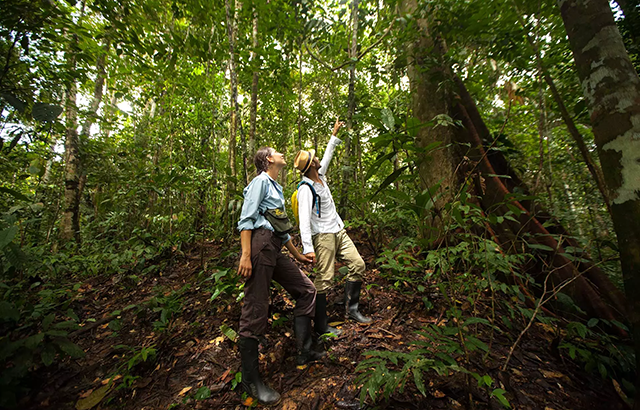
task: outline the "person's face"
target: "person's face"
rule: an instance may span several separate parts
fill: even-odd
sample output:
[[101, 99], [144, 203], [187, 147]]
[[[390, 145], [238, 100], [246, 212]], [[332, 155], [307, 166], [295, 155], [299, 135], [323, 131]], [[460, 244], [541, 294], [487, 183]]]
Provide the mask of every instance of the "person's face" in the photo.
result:
[[272, 154], [267, 158], [269, 158], [271, 163], [275, 165], [280, 166], [282, 167], [286, 165], [286, 162], [283, 154], [274, 150]]
[[316, 157], [315, 156], [312, 162], [314, 167], [318, 170], [321, 168], [320, 162], [318, 158]]

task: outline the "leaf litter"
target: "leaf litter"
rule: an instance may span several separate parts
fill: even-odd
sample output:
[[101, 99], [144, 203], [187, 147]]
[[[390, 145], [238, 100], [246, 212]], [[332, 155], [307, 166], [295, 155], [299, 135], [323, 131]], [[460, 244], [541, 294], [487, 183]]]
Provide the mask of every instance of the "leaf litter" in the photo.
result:
[[[211, 303], [211, 291], [192, 286], [184, 292], [178, 311], [164, 329], [154, 328], [155, 315], [147, 309], [131, 308], [142, 306], [156, 296], [158, 286], [167, 288], [162, 296], [168, 298], [188, 284], [198, 283], [202, 268], [198, 259], [215, 260], [230, 246], [215, 240], [172, 253], [164, 272], [145, 276], [133, 287], [106, 277], [94, 277], [81, 286], [84, 304], [73, 307], [87, 326], [92, 318], [106, 318], [116, 309], [121, 309], [121, 330], [109, 332], [96, 326], [73, 340], [87, 353], [85, 357], [42, 369], [37, 379], [31, 381], [36, 392], [21, 408], [100, 409], [236, 409], [256, 403], [242, 394], [239, 383], [240, 359], [235, 342], [241, 304], [233, 298], [219, 296]], [[363, 241], [359, 243], [356, 232], [354, 238], [369, 268], [364, 283], [378, 285], [362, 291], [361, 310], [375, 320], [367, 327], [343, 319], [342, 290], [337, 287], [328, 293], [330, 321], [344, 331], [340, 337], [321, 342], [328, 353], [328, 359], [298, 368], [295, 364], [295, 343], [291, 326], [292, 321], [271, 321], [271, 327], [260, 347], [261, 371], [265, 381], [282, 394], [280, 409], [360, 409], [359, 388], [355, 384], [357, 364], [366, 358], [361, 353], [373, 350], [408, 352], [413, 341], [422, 340], [422, 336], [415, 333], [428, 324], [444, 324], [442, 301], [436, 293], [432, 294], [433, 309], [415, 309], [424, 304], [418, 292], [402, 292], [378, 274], [371, 254]], [[559, 359], [550, 344], [546, 329], [540, 327], [525, 336], [509, 372], [500, 372], [499, 368], [511, 345], [507, 337], [495, 339], [486, 363], [474, 362], [479, 372], [490, 375], [503, 387], [516, 409], [593, 409], [595, 403], [606, 403], [608, 409], [624, 409], [626, 405], [617, 382], [608, 383], [589, 373], [573, 362]], [[382, 409], [452, 409], [467, 406], [471, 395], [476, 409], [502, 408], [495, 401], [468, 389], [465, 378], [459, 374], [439, 375], [429, 373], [424, 375], [427, 393], [426, 398], [409, 382], [403, 390], [376, 404]], [[283, 290], [274, 287], [270, 314], [292, 318], [293, 303]], [[155, 360], [137, 362], [127, 376], [121, 374], [123, 361], [130, 360], [142, 348], [154, 348]], [[223, 258], [233, 275], [233, 260]]]

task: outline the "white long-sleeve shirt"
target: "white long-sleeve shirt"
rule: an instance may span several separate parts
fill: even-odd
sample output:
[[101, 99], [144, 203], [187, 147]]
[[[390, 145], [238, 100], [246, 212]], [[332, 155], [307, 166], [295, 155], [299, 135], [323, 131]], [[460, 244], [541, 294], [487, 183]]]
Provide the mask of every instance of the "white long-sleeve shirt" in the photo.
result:
[[321, 216], [319, 217], [313, 202], [313, 195], [310, 188], [303, 184], [298, 190], [298, 201], [301, 239], [303, 246], [303, 254], [315, 252], [312, 240], [312, 236], [319, 233], [336, 233], [344, 228], [344, 223], [338, 214], [336, 208], [333, 198], [325, 177], [336, 146], [343, 142], [333, 135], [328, 144], [323, 157], [320, 163], [319, 176], [321, 183], [315, 182], [308, 178], [303, 176], [303, 181], [311, 184], [320, 198]]

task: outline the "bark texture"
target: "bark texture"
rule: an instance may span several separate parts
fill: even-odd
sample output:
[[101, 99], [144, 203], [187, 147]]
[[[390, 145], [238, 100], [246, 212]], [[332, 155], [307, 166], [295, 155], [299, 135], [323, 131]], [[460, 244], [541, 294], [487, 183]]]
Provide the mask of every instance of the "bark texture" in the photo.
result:
[[[441, 183], [441, 188], [438, 192], [442, 194], [435, 202], [436, 215], [430, 223], [431, 231], [429, 235], [434, 241], [443, 236], [442, 223], [439, 212], [451, 198], [451, 192], [457, 185], [457, 181], [454, 171], [454, 152], [450, 146], [453, 141], [454, 134], [451, 127], [436, 126], [431, 123], [434, 118], [443, 115], [450, 116], [450, 102], [453, 96], [442, 83], [445, 78], [445, 72], [440, 64], [436, 60], [438, 55], [444, 54], [440, 44], [429, 31], [427, 19], [417, 19], [418, 36], [410, 46], [408, 60], [408, 74], [410, 81], [412, 99], [411, 104], [411, 114], [422, 123], [416, 137], [418, 146], [424, 148], [433, 143], [440, 143], [439, 147], [427, 153], [420, 154], [420, 167], [419, 172], [423, 190]], [[413, 13], [417, 7], [416, 0], [407, 0], [404, 4], [404, 10], [409, 13]]]
[[[504, 249], [517, 249], [523, 246], [521, 236], [525, 233], [531, 234], [526, 242], [546, 246], [554, 250], [549, 252], [538, 252], [538, 264], [531, 269], [532, 274], [543, 275], [550, 270], [554, 271], [552, 279], [554, 284], [573, 279], [573, 283], [565, 289], [579, 307], [587, 312], [590, 317], [596, 317], [612, 320], [624, 321], [626, 310], [624, 295], [613, 285], [601, 270], [590, 262], [572, 262], [566, 257], [565, 246], [581, 247], [562, 226], [550, 215], [530, 201], [506, 201], [506, 196], [517, 189], [528, 195], [528, 189], [511, 167], [500, 151], [486, 151], [485, 147], [491, 136], [473, 100], [463, 83], [458, 77], [453, 77], [458, 87], [459, 101], [455, 108], [455, 116], [462, 121], [464, 128], [457, 133], [457, 141], [471, 143], [472, 151], [468, 153], [470, 160], [477, 162], [480, 174], [476, 176], [476, 193], [480, 196], [483, 209], [492, 209], [494, 213], [505, 213], [510, 209], [503, 204], [496, 208], [499, 203], [508, 202], [522, 211], [517, 223], [506, 220], [494, 229], [498, 240]], [[508, 175], [510, 178], [501, 178], [496, 175]], [[589, 256], [585, 254], [580, 256], [588, 261]]]
[[553, 80], [545, 66], [540, 53], [539, 49], [531, 37], [527, 35], [530, 44], [535, 52], [539, 70], [548, 86], [551, 93], [569, 133], [575, 142], [585, 163], [595, 182], [604, 200], [606, 207], [611, 215], [610, 203], [611, 204], [610, 194], [607, 188], [601, 169], [593, 160], [583, 137], [577, 128], [562, 99]]
[[352, 164], [353, 160], [353, 155], [358, 142], [358, 138], [354, 130], [353, 118], [355, 113], [356, 105], [355, 85], [356, 81], [356, 67], [355, 60], [358, 54], [358, 31], [359, 25], [358, 14], [359, 0], [353, 0], [351, 7], [351, 39], [349, 51], [349, 57], [352, 62], [349, 68], [348, 103], [348, 109], [346, 119], [346, 126], [348, 134], [345, 143], [345, 158], [346, 162], [343, 173], [342, 190], [340, 205], [340, 212], [344, 218], [347, 218], [346, 211], [346, 206], [348, 199], [348, 195], [351, 183], [354, 179], [355, 173], [355, 166]]
[[79, 187], [81, 172], [81, 165], [79, 148], [77, 98], [77, 85], [75, 80], [77, 36], [73, 34], [67, 55], [67, 71], [65, 111], [65, 151], [64, 155], [65, 169], [64, 178], [65, 186], [63, 212], [60, 224], [60, 232], [59, 237], [62, 242], [73, 240], [80, 242], [79, 217], [80, 192]]
[[237, 176], [237, 166], [236, 162], [237, 140], [238, 105], [237, 98], [238, 94], [237, 87], [237, 71], [235, 55], [235, 50], [237, 34], [236, 17], [237, 19], [238, 9], [242, 4], [238, 1], [236, 2], [234, 16], [231, 13], [231, 0], [225, 0], [226, 19], [227, 25], [227, 30], [229, 45], [229, 62], [230, 84], [230, 114], [229, 137], [229, 165], [231, 172], [231, 177], [228, 181], [227, 186], [228, 192], [227, 197], [235, 188], [235, 180]]
[[254, 65], [251, 90], [250, 117], [250, 121], [248, 145], [248, 153], [252, 156], [255, 152], [255, 141], [257, 113], [258, 92], [259, 72], [259, 66], [256, 60], [257, 53], [256, 52], [258, 45], [258, 25], [259, 19], [256, 11], [254, 10], [253, 14], [252, 31], [252, 44], [253, 48], [250, 54], [251, 61]]
[[[609, 4], [606, 0], [559, 0], [559, 5], [585, 98], [589, 108], [595, 139], [600, 155], [605, 181], [612, 194], [612, 215], [619, 246], [625, 288], [628, 304], [628, 314], [635, 342], [637, 366], [640, 370], [640, 300], [635, 294], [640, 287], [640, 81], [625, 49], [623, 41], [614, 20]], [[640, 400], [635, 400], [635, 408], [640, 409]], [[640, 389], [640, 376], [635, 386]]]

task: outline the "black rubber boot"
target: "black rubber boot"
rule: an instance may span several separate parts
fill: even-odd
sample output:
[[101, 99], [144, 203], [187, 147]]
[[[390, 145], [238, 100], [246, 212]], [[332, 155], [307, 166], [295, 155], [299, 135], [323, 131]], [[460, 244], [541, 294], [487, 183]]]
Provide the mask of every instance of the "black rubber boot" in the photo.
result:
[[363, 323], [370, 323], [372, 319], [361, 314], [358, 309], [359, 305], [359, 301], [362, 282], [353, 282], [347, 281], [345, 285], [345, 301], [346, 313], [348, 317], [358, 322]]
[[296, 316], [294, 319], [294, 331], [296, 339], [296, 345], [298, 354], [297, 359], [297, 365], [303, 365], [312, 361], [319, 360], [326, 356], [326, 352], [318, 352], [311, 350], [312, 339], [311, 336], [311, 318], [308, 316]]
[[242, 384], [245, 391], [253, 398], [263, 405], [270, 406], [277, 404], [280, 400], [280, 394], [262, 382], [259, 370], [258, 341], [252, 338], [241, 337], [238, 344], [241, 356], [242, 370]]
[[335, 337], [339, 337], [341, 335], [342, 331], [328, 325], [328, 320], [326, 308], [327, 304], [326, 294], [317, 294], [316, 299], [316, 305], [315, 316], [314, 321], [315, 325], [314, 329], [318, 335], [329, 333], [333, 334]]

